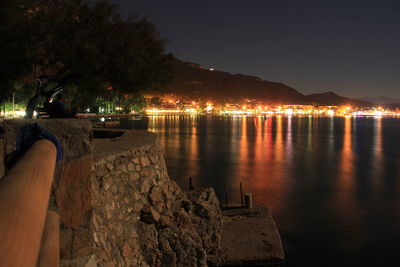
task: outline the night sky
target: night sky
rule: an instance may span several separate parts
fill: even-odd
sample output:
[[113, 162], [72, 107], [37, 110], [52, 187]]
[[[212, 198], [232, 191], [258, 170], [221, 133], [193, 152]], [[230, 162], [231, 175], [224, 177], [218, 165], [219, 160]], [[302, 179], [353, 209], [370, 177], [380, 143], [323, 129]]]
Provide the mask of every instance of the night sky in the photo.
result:
[[162, 37], [170, 41], [166, 49], [182, 60], [195, 62], [204, 66], [233, 73], [241, 73], [260, 77], [267, 80], [282, 82], [306, 94], [334, 91], [339, 94], [352, 97], [377, 96], [387, 96], [400, 98], [400, 1], [378, 0], [341, 1], [327, 0], [291, 0], [200, 0], [111, 0], [120, 5], [122, 15], [135, 14], [148, 17], [156, 26]]

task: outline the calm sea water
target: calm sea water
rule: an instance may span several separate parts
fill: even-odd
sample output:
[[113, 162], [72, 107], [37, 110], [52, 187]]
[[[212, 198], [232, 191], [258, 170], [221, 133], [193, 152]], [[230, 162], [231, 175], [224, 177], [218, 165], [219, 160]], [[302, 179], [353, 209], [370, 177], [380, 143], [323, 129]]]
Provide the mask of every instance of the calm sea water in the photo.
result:
[[345, 118], [245, 117], [223, 118], [207, 116], [167, 116], [150, 118], [149, 130], [158, 133], [164, 152], [170, 176], [184, 187], [188, 187], [188, 178], [192, 177], [194, 185], [215, 187], [220, 200], [224, 200], [225, 185], [228, 189], [230, 202], [240, 202], [239, 183], [243, 183], [244, 191], [253, 192], [255, 202], [268, 205], [272, 211], [282, 237], [287, 259], [285, 266], [400, 266], [400, 119], [388, 118]]

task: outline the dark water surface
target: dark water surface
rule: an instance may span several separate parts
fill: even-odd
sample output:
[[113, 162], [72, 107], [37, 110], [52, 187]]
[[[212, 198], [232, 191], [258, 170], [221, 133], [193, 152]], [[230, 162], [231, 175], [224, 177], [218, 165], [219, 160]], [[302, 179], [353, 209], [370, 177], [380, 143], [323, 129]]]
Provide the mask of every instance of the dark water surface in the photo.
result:
[[149, 130], [158, 133], [164, 152], [170, 176], [174, 178], [181, 186], [186, 187], [191, 176], [195, 185], [214, 187], [221, 200], [224, 200], [224, 187], [228, 186], [230, 202], [240, 202], [239, 181], [243, 182], [244, 190], [252, 192], [256, 202], [268, 205], [272, 211], [282, 237], [287, 259], [285, 266], [400, 266], [400, 119], [388, 118], [317, 118], [277, 117], [273, 118], [253, 117], [222, 118], [206, 116], [167, 116], [150, 118]]

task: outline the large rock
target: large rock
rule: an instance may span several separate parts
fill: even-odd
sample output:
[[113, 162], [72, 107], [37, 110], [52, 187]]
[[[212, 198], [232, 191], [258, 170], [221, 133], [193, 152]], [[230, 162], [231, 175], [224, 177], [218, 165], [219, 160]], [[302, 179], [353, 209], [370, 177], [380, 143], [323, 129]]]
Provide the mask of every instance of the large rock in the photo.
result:
[[[143, 210], [145, 215], [141, 217], [139, 224], [139, 235], [142, 247], [147, 263], [152, 266], [207, 266], [207, 256], [214, 254], [218, 251], [221, 236], [222, 222], [222, 217], [218, 200], [212, 188], [186, 192], [179, 191], [178, 195], [176, 195], [172, 206], [161, 213], [161, 221], [156, 220], [151, 213], [152, 205], [157, 202], [152, 200], [151, 196], [148, 206]], [[150, 192], [158, 192], [153, 188]], [[162, 222], [167, 218], [166, 223]]]
[[207, 253], [215, 254], [218, 251], [221, 238], [222, 224], [222, 216], [220, 208], [220, 204], [218, 199], [213, 189], [208, 187], [207, 189], [198, 191], [192, 191], [188, 194], [190, 199], [194, 205], [193, 212], [196, 216], [192, 216], [192, 220], [195, 228], [197, 232], [202, 233], [201, 237], [203, 241], [203, 245], [206, 249]]
[[95, 194], [93, 214], [93, 223], [95, 235], [96, 251], [96, 260], [100, 266], [114, 265], [155, 266], [207, 266], [207, 257], [218, 249], [222, 225], [219, 203], [212, 188], [187, 193], [182, 191], [176, 183], [169, 178], [160, 149], [153, 134], [137, 131], [133, 132], [129, 131], [122, 136], [113, 140], [95, 140], [94, 157], [94, 182]]

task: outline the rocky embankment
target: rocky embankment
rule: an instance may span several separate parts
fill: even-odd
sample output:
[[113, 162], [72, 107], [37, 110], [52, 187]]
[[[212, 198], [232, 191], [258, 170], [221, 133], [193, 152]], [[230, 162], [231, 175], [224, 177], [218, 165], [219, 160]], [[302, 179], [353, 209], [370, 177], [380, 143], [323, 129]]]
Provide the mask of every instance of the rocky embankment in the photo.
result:
[[[155, 135], [147, 132], [127, 132], [119, 138], [118, 144], [111, 140], [94, 140], [94, 155], [95, 159], [94, 170], [97, 206], [94, 210], [93, 219], [96, 246], [98, 250], [97, 262], [111, 262], [115, 264], [142, 266], [207, 266], [207, 257], [217, 252], [220, 240], [222, 223], [222, 217], [217, 197], [211, 188], [188, 192], [183, 192], [176, 183], [169, 178], [159, 146], [155, 143]], [[132, 146], [132, 139], [137, 144], [144, 144]], [[108, 152], [112, 149], [119, 152]], [[149, 138], [154, 140], [150, 142]]]
[[[61, 266], [75, 267], [80, 266], [207, 266], [208, 257], [218, 251], [221, 235], [222, 217], [217, 197], [211, 188], [188, 192], [183, 192], [176, 183], [169, 178], [163, 157], [155, 134], [144, 131], [125, 131], [123, 135], [117, 138], [93, 138], [91, 124], [84, 121], [74, 120], [34, 120], [42, 127], [53, 133], [62, 143], [64, 150], [64, 159], [57, 164], [50, 204], [50, 208], [59, 212], [61, 221], [60, 230], [60, 248]], [[15, 137], [22, 126], [33, 121], [13, 120], [5, 124], [4, 155], [10, 155], [15, 149]]]
[[[231, 255], [242, 249], [235, 246], [236, 234], [253, 237], [263, 233], [253, 232], [252, 236], [242, 230], [248, 229], [246, 221], [236, 216], [236, 220], [228, 219], [222, 215], [219, 202], [213, 190], [209, 188], [184, 192], [168, 175], [164, 160], [155, 134], [144, 131], [127, 131], [109, 134], [98, 134], [99, 138], [93, 138], [93, 132], [90, 123], [78, 120], [35, 120], [39, 125], [52, 133], [61, 141], [64, 151], [63, 160], [57, 163], [49, 208], [60, 214], [60, 250], [61, 266], [75, 267], [110, 266], [204, 266], [211, 264], [221, 265], [247, 262]], [[269, 223], [265, 229], [266, 218], [273, 222], [269, 215], [253, 225], [262, 226], [262, 231], [270, 231], [275, 241], [267, 244], [264, 237], [255, 239], [258, 251], [255, 256], [271, 253], [283, 258], [283, 254], [279, 236], [274, 224]], [[8, 157], [15, 149], [15, 137], [22, 126], [33, 121], [17, 120], [6, 121], [2, 155]], [[278, 254], [275, 248], [269, 249], [271, 244], [277, 244]], [[234, 246], [225, 246], [232, 242]], [[246, 247], [247, 251], [251, 251], [251, 247]], [[262, 242], [262, 247], [257, 245]]]

